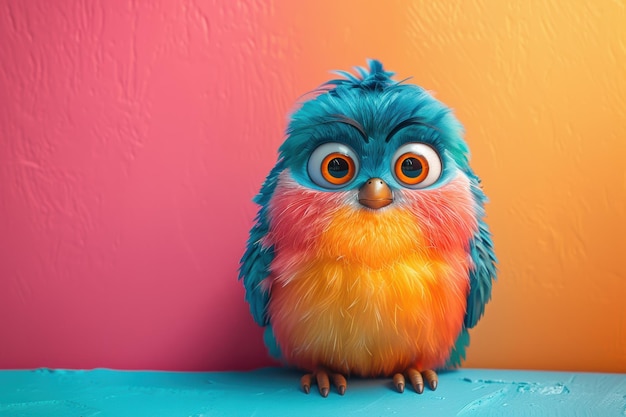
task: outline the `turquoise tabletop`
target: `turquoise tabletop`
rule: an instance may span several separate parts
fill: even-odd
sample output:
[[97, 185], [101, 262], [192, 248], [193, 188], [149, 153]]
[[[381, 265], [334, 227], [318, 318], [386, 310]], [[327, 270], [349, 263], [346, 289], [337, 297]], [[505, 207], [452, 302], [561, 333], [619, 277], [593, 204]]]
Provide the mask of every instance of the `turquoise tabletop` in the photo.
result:
[[215, 416], [455, 416], [626, 416], [626, 374], [603, 374], [465, 369], [441, 374], [437, 391], [426, 390], [421, 396], [409, 388], [402, 394], [394, 392], [388, 379], [350, 379], [346, 395], [340, 396], [335, 390], [325, 399], [315, 390], [306, 396], [299, 388], [300, 373], [277, 368], [266, 368], [248, 372], [219, 372], [197, 373], [141, 371], [119, 371], [100, 369], [85, 371], [52, 370], [46, 369], [0, 371], [0, 417], [61, 416], [65, 417], [114, 416], [188, 417]]

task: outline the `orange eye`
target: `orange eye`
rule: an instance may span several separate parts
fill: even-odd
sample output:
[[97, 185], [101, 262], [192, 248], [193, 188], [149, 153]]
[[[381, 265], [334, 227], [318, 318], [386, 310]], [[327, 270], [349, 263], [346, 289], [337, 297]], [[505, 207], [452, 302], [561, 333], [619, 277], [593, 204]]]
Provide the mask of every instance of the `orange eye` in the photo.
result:
[[309, 177], [314, 184], [325, 190], [337, 190], [345, 187], [358, 175], [359, 167], [359, 158], [357, 153], [351, 148], [345, 144], [337, 142], [328, 142], [322, 144], [315, 148], [309, 157], [307, 165], [307, 170]]
[[331, 184], [336, 185], [342, 185], [347, 183], [354, 177], [356, 169], [355, 164], [352, 158], [344, 154], [333, 152], [324, 158], [321, 165], [321, 173], [323, 178]]
[[415, 185], [420, 183], [427, 178], [430, 170], [429, 163], [425, 156], [410, 152], [408, 152], [400, 156], [396, 161], [394, 169], [396, 178], [403, 183], [410, 185]]
[[399, 147], [394, 154], [392, 160], [391, 169], [396, 180], [403, 186], [410, 189], [421, 189], [435, 185], [443, 173], [443, 162], [436, 149], [428, 144], [416, 142], [409, 142]]

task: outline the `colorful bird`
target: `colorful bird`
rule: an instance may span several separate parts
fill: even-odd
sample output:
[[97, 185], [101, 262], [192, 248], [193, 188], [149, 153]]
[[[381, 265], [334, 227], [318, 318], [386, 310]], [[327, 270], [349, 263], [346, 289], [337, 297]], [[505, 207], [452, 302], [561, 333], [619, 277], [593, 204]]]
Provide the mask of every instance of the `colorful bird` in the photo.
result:
[[265, 328], [264, 338], [271, 355], [305, 372], [300, 386], [307, 394], [315, 383], [322, 397], [328, 395], [332, 384], [343, 395], [347, 386], [346, 377], [392, 377], [395, 388], [403, 393], [407, 379], [419, 394], [427, 384], [433, 391], [438, 385], [436, 370], [459, 367], [469, 343], [468, 330], [477, 324], [490, 297], [496, 270], [490, 230], [483, 220], [485, 197], [478, 178], [469, 167], [467, 146], [462, 137], [462, 127], [451, 111], [421, 87], [392, 79], [393, 73], [384, 70], [380, 62], [372, 60], [367, 68], [356, 68], [357, 75], [338, 70], [341, 79], [329, 80], [293, 113], [276, 163], [254, 201], [261, 205], [239, 268], [250, 310], [257, 323]]

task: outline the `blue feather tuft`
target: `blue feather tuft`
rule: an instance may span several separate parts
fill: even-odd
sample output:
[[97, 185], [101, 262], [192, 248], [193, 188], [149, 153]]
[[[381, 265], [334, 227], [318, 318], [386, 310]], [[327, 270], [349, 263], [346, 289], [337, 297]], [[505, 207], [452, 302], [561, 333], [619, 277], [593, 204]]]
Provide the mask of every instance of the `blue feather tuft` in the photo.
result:
[[358, 76], [352, 74], [346, 71], [338, 70], [332, 72], [343, 77], [342, 79], [336, 79], [326, 82], [323, 86], [336, 87], [342, 86], [349, 88], [359, 88], [366, 91], [382, 91], [391, 86], [399, 84], [392, 79], [394, 72], [385, 71], [381, 62], [376, 60], [368, 60], [369, 70], [362, 67], [355, 67]]

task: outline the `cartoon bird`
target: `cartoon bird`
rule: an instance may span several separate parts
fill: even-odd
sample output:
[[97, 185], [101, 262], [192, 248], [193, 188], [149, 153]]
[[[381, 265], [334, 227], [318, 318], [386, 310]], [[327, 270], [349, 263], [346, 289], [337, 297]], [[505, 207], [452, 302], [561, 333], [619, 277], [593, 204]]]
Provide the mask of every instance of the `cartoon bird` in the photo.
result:
[[417, 393], [423, 393], [425, 383], [434, 391], [438, 382], [436, 370], [459, 367], [469, 342], [468, 330], [477, 324], [489, 299], [496, 270], [490, 231], [483, 220], [485, 196], [468, 162], [468, 148], [462, 137], [462, 127], [451, 111], [419, 86], [394, 81], [379, 61], [369, 61], [369, 68], [356, 68], [358, 75], [337, 71], [342, 78], [327, 82], [292, 115], [276, 166], [272, 169], [255, 200], [260, 206], [239, 271], [254, 320], [265, 329], [264, 338], [270, 353], [287, 364], [307, 372], [301, 379], [301, 387], [307, 394], [314, 383], [325, 398], [333, 384], [342, 396], [347, 388], [347, 377], [392, 377], [395, 388], [403, 393], [407, 378]]

